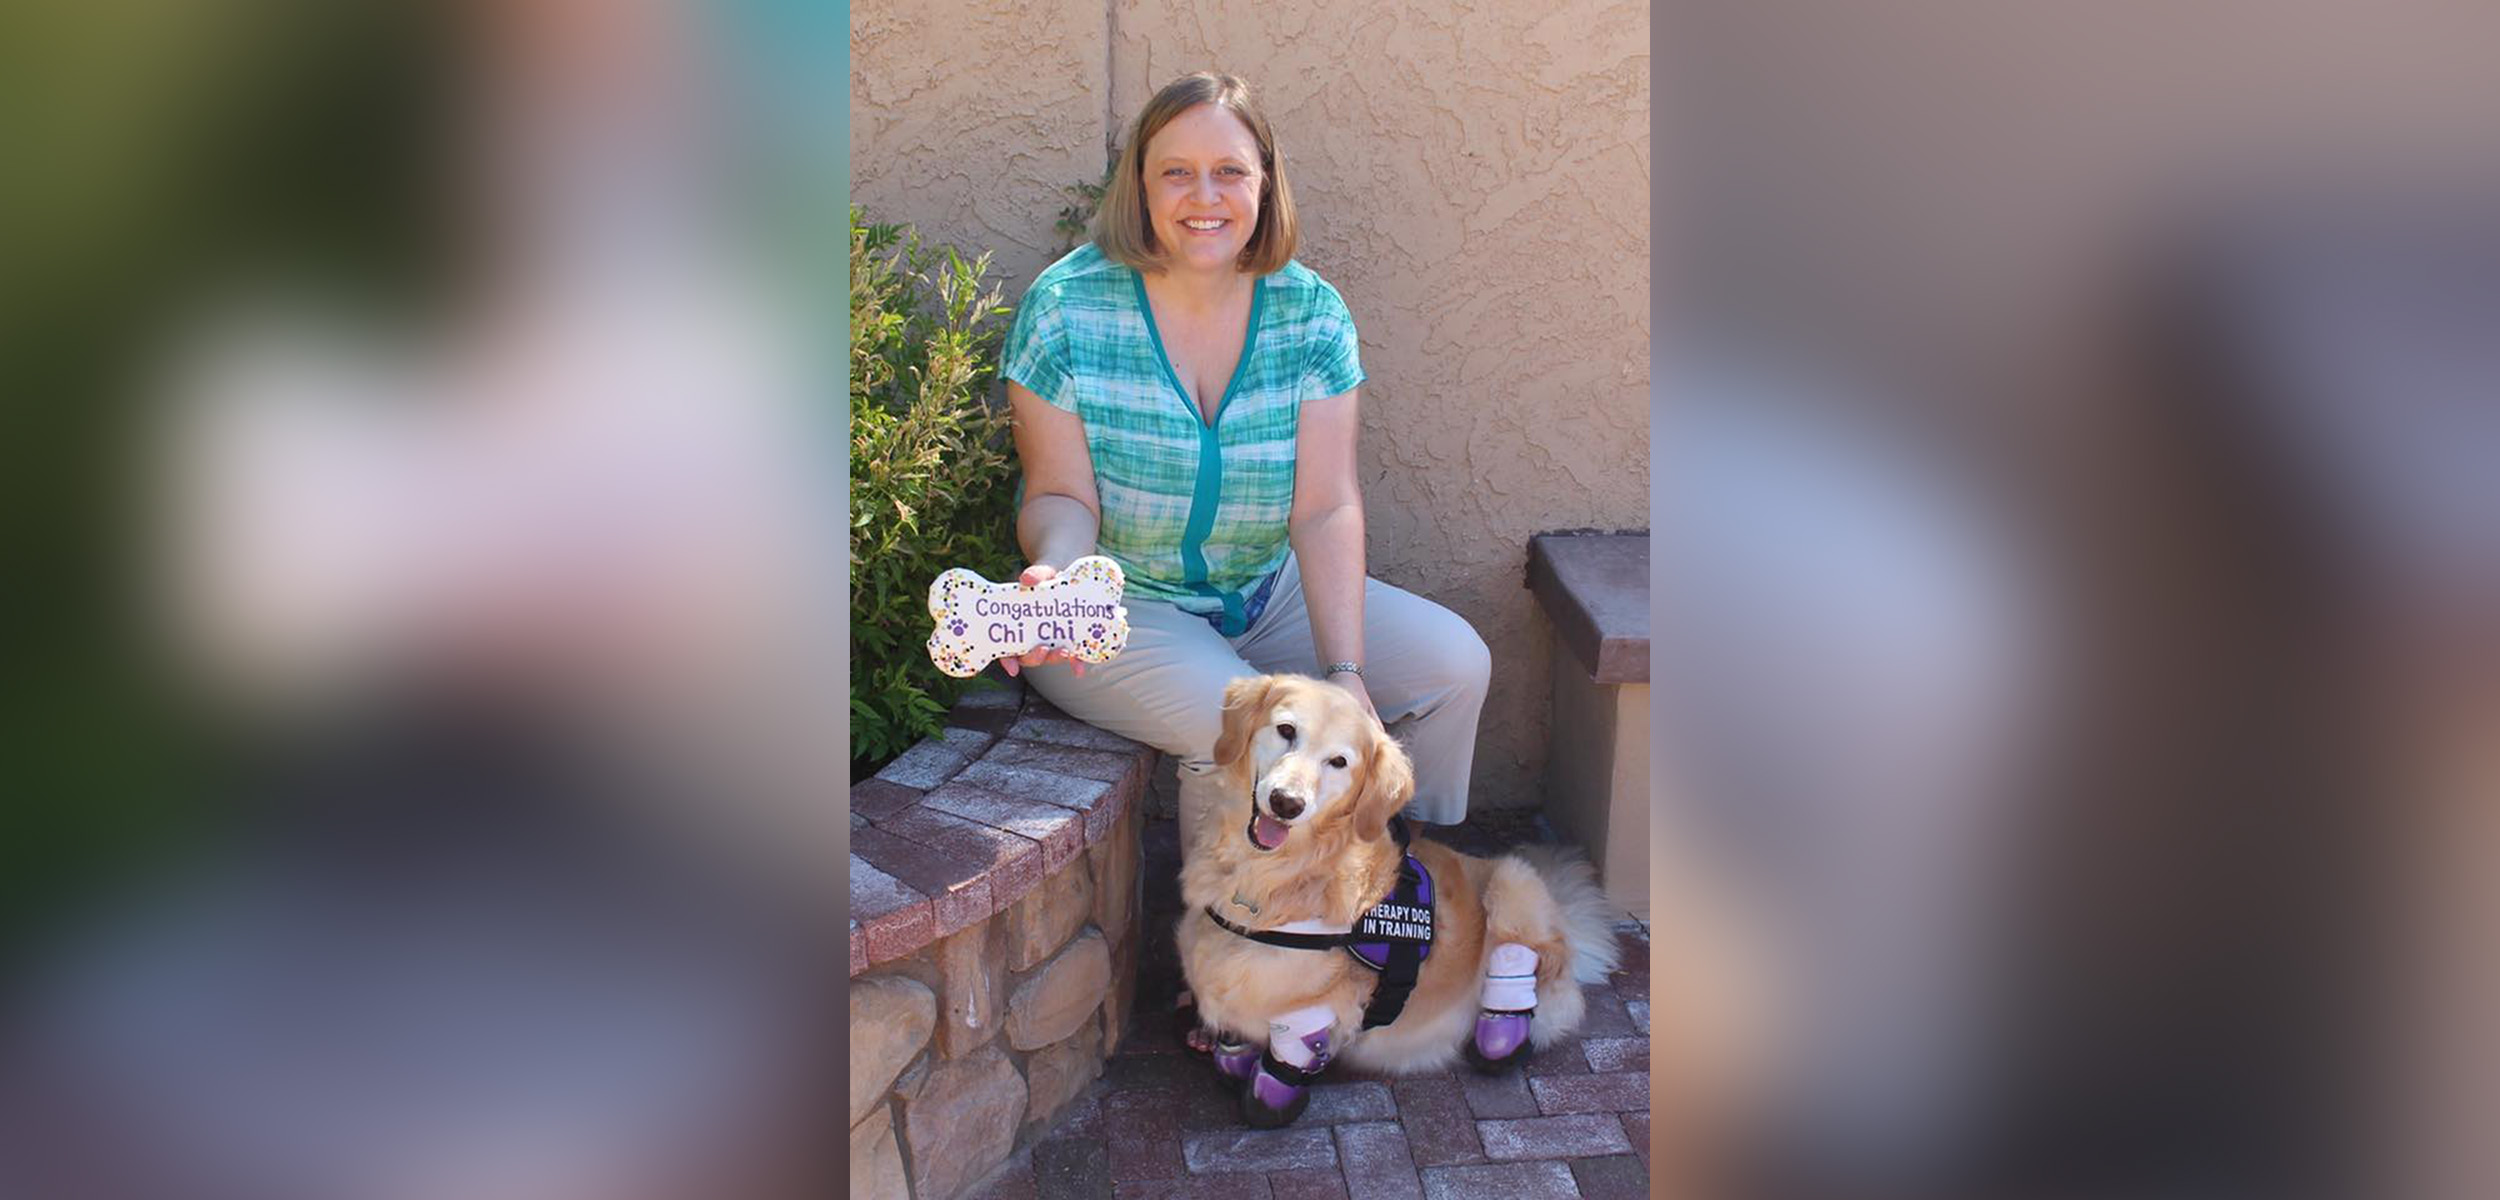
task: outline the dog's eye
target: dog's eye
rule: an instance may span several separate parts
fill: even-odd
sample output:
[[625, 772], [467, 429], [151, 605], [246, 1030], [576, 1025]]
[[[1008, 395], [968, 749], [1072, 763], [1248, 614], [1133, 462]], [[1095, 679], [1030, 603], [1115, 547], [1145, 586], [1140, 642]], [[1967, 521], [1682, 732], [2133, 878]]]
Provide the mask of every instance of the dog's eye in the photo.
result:
[[1280, 723], [1276, 728], [1278, 735], [1288, 744], [1292, 743], [1296, 735], [1295, 726], [1290, 723]]
[[1346, 757], [1342, 755], [1337, 755], [1331, 757], [1328, 761], [1328, 765], [1333, 768], [1343, 769], [1348, 766], [1348, 761]]

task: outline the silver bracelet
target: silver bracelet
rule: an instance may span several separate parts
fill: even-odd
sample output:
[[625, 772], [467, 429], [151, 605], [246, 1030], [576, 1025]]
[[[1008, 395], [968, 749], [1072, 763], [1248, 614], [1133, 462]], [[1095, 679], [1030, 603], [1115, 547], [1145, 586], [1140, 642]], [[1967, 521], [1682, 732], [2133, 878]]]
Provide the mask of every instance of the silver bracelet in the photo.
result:
[[1363, 672], [1360, 664], [1349, 661], [1343, 661], [1328, 664], [1323, 671], [1323, 677], [1345, 672], [1361, 678]]

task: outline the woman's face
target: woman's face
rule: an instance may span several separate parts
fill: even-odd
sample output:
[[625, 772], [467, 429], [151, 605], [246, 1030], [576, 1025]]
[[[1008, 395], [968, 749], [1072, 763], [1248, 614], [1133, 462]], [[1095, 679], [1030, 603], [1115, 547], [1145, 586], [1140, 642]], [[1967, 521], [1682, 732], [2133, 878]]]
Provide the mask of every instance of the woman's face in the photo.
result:
[[1143, 156], [1143, 186], [1151, 231], [1172, 270], [1233, 270], [1256, 225], [1262, 182], [1257, 144], [1249, 128], [1227, 108], [1209, 102], [1185, 110], [1148, 140]]

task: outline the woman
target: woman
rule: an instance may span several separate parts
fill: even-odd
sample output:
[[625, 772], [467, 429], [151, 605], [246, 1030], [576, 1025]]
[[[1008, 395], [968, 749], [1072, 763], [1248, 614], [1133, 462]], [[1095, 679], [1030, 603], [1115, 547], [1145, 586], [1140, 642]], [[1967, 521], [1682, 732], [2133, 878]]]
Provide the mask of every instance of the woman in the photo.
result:
[[1036, 649], [1005, 669], [1034, 668], [1030, 684], [1070, 715], [1169, 752], [1183, 764], [1182, 836], [1195, 837], [1195, 795], [1210, 768], [1224, 685], [1240, 676], [1277, 672], [1318, 674], [1345, 688], [1398, 733], [1415, 759], [1417, 787], [1409, 815], [1434, 824], [1461, 821], [1490, 658], [1480, 636], [1452, 611], [1366, 576], [1363, 508], [1357, 473], [1359, 350], [1352, 319], [1336, 290], [1291, 258], [1297, 236], [1294, 207], [1268, 125], [1238, 78], [1202, 72], [1168, 84], [1138, 114], [1098, 211], [1092, 241], [1048, 268], [1029, 286], [1002, 355], [1025, 486], [1017, 526], [1030, 586], [1090, 552], [1110, 555], [1126, 572], [1131, 637], [1119, 657], [1088, 669], [1062, 649]]

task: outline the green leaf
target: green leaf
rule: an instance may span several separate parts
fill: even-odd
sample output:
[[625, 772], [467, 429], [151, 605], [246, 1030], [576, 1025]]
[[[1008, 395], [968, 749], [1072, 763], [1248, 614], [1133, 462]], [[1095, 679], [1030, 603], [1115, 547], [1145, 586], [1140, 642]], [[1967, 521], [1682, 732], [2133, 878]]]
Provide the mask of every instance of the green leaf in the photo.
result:
[[851, 367], [853, 394], [850, 546], [852, 555], [852, 742], [855, 757], [872, 761], [891, 756], [939, 729], [951, 700], [971, 688], [995, 685], [954, 680], [935, 671], [926, 658], [928, 585], [944, 570], [961, 565], [1000, 579], [1019, 561], [1013, 532], [1015, 468], [1005, 414], [989, 400], [1009, 308], [990, 279], [991, 255], [927, 241], [907, 225], [872, 224], [856, 206], [852, 213]]

